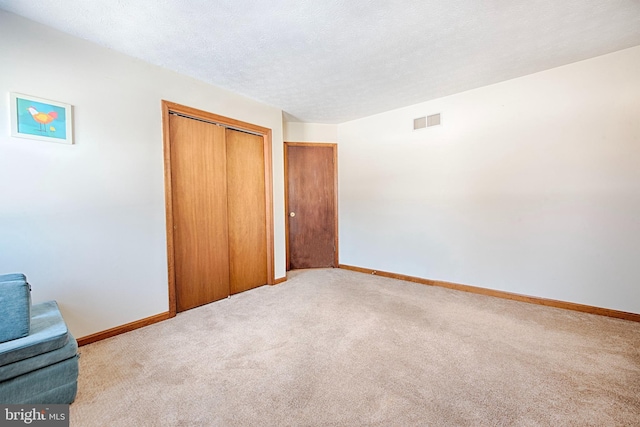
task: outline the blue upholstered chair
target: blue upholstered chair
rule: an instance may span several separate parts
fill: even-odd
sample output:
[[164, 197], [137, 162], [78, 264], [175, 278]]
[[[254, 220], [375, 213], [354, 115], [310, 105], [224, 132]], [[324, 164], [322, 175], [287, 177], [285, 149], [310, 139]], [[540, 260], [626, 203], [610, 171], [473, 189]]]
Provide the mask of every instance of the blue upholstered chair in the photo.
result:
[[31, 306], [30, 287], [23, 274], [0, 275], [0, 404], [63, 404], [73, 402], [76, 396], [78, 375], [77, 342], [69, 332], [55, 301], [49, 301]]
[[0, 275], [0, 343], [22, 337], [28, 335], [30, 330], [30, 313], [31, 305], [30, 288], [23, 274], [18, 273], [12, 274]]

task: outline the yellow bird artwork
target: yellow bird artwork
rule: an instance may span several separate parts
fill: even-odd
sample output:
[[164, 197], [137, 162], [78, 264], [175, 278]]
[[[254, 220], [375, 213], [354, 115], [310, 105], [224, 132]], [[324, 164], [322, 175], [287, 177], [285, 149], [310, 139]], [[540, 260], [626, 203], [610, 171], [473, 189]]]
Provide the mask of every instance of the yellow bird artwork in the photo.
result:
[[[33, 118], [40, 126], [40, 131], [45, 132], [47, 131], [46, 125], [50, 123], [58, 117], [57, 113], [54, 111], [47, 113], [39, 112], [32, 106], [27, 109]], [[51, 131], [55, 131], [55, 129], [52, 125], [50, 128]]]

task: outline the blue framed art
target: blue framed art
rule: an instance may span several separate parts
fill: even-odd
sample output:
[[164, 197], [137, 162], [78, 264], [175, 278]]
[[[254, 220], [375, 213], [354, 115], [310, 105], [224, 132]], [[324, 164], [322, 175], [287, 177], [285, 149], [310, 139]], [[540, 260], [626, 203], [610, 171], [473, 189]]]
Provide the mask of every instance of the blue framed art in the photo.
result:
[[11, 127], [11, 136], [53, 142], [68, 144], [73, 144], [72, 131], [72, 106], [67, 104], [17, 93], [10, 93]]

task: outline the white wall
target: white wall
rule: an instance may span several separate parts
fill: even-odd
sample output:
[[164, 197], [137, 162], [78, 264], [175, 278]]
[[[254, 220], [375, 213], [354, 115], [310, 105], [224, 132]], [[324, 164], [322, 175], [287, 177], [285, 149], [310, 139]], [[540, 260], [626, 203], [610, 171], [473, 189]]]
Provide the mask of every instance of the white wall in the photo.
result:
[[302, 122], [284, 122], [283, 126], [284, 140], [288, 142], [324, 142], [335, 143], [338, 139], [338, 126], [334, 124], [300, 123]]
[[[555, 69], [339, 125], [340, 263], [429, 278], [639, 313], [640, 311], [640, 46]], [[413, 132], [413, 118], [441, 112], [444, 125]]]
[[[160, 313], [168, 311], [165, 217], [161, 115], [161, 99], [168, 100], [273, 129], [274, 205], [276, 279], [285, 275], [283, 157], [282, 114], [279, 110], [184, 76], [142, 62], [7, 13], [0, 11], [0, 96], [2, 103], [0, 122], [0, 272], [22, 271], [32, 283], [34, 302], [57, 299], [73, 334], [80, 337]], [[74, 106], [75, 145], [66, 145], [9, 137], [9, 91], [18, 92], [68, 103]]]

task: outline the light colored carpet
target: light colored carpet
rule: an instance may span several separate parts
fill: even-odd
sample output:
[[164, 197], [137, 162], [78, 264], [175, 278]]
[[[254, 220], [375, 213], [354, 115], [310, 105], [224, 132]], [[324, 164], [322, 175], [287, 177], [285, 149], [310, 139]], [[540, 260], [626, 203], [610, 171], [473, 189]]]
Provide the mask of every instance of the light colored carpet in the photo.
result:
[[180, 314], [176, 318], [81, 348], [79, 394], [71, 409], [71, 426], [525, 426], [640, 426], [640, 324], [621, 320], [505, 300], [336, 269], [290, 271], [288, 282], [272, 287], [263, 287]]

